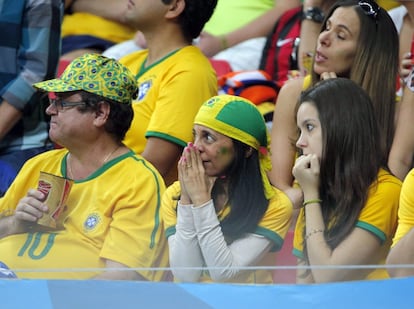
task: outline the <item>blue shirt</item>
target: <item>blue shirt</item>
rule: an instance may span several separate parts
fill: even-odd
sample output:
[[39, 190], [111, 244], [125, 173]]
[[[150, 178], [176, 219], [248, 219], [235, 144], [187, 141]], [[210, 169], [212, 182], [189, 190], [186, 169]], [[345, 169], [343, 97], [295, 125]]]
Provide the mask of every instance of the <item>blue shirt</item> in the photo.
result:
[[48, 142], [47, 122], [45, 118], [45, 112], [47, 97], [36, 92], [31, 84], [44, 80], [50, 79], [55, 77], [60, 54], [60, 34], [63, 11], [63, 0], [0, 0], [0, 104], [5, 100], [17, 109], [23, 112], [23, 117], [0, 142], [0, 155], [8, 152], [41, 147]]

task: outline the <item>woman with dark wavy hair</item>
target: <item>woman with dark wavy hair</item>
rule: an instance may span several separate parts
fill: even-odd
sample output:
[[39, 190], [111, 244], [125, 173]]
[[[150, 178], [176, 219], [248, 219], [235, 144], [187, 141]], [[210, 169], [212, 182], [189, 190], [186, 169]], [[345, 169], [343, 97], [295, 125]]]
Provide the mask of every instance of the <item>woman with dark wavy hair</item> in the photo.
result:
[[[397, 215], [401, 182], [389, 172], [384, 163], [384, 155], [381, 151], [380, 130], [370, 98], [363, 89], [349, 79], [338, 78], [322, 81], [302, 94], [297, 105], [297, 125], [300, 134], [296, 144], [302, 154], [296, 161], [292, 172], [303, 191], [304, 201], [297, 220], [294, 239], [294, 253], [298, 258], [298, 265], [308, 265], [311, 269], [299, 269], [297, 273], [297, 281], [306, 283], [388, 278], [387, 272], [380, 268], [344, 268], [345, 265], [371, 265], [384, 264], [397, 224]], [[318, 268], [312, 266], [335, 266], [327, 269]]]
[[[226, 281], [248, 283], [272, 283], [272, 271], [260, 269], [245, 269], [248, 267], [275, 265], [274, 256], [267, 254], [280, 249], [289, 227], [292, 207], [286, 195], [270, 185], [266, 172], [271, 166], [268, 150], [269, 143], [267, 130], [263, 117], [254, 104], [240, 97], [225, 95], [220, 95], [212, 98], [203, 104], [195, 118], [193, 130], [194, 142], [186, 147], [178, 164], [179, 180], [167, 189], [163, 199], [163, 217], [169, 246], [170, 262], [175, 278], [181, 281]], [[186, 270], [182, 267], [194, 267]]]

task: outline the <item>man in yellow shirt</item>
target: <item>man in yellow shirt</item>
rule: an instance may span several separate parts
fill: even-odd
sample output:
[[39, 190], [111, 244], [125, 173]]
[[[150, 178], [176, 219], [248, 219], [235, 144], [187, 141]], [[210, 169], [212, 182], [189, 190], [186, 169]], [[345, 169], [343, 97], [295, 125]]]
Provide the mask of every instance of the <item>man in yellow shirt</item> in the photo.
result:
[[[56, 98], [51, 100], [46, 112], [51, 116], [49, 135], [52, 140], [65, 148], [48, 151], [35, 157], [27, 162], [4, 197], [0, 201], [0, 260], [21, 278], [74, 279], [99, 278], [104, 279], [151, 280], [164, 280], [164, 273], [144, 269], [168, 266], [168, 253], [159, 214], [160, 200], [165, 188], [162, 178], [151, 164], [125, 146], [122, 141], [133, 117], [131, 103], [137, 89], [134, 75], [117, 61], [94, 54], [87, 54], [74, 60], [67, 68], [60, 78], [39, 83], [34, 86], [45, 91], [55, 92]], [[37, 224], [39, 219], [50, 215], [45, 194], [37, 189], [40, 171], [68, 179], [73, 183], [59, 218], [59, 229], [47, 230]], [[141, 268], [137, 271], [131, 268]]]
[[137, 76], [139, 91], [138, 99], [133, 102], [134, 116], [130, 130], [126, 134], [125, 144], [153, 164], [164, 178], [167, 185], [171, 183], [177, 179], [177, 163], [183, 149], [192, 138], [192, 130], [193, 120], [199, 108], [204, 101], [217, 93], [217, 79], [215, 73], [208, 60], [197, 47], [191, 45], [193, 39], [198, 36], [205, 23], [213, 13], [217, 0], [194, 1], [182, 0], [145, 0], [138, 3], [130, 1], [124, 18], [137, 29], [141, 30], [145, 36], [148, 49], [130, 54], [119, 61], [124, 64]]

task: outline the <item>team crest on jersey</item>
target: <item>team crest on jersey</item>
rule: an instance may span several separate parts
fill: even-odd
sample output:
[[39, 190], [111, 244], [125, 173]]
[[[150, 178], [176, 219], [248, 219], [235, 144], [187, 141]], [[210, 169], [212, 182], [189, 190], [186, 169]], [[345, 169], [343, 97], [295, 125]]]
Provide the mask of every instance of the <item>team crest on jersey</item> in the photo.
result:
[[138, 95], [138, 99], [136, 100], [140, 101], [144, 98], [152, 86], [152, 80], [149, 80], [142, 83], [140, 83], [139, 88]]
[[84, 223], [84, 229], [88, 231], [92, 230], [100, 223], [101, 219], [99, 215], [100, 214], [95, 213], [91, 213], [87, 218]]

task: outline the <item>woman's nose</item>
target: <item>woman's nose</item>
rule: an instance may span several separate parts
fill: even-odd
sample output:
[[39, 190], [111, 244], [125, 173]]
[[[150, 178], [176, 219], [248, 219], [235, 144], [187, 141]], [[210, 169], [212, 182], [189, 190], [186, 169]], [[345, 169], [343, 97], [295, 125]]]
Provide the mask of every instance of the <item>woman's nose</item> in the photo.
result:
[[321, 32], [318, 39], [320, 45], [327, 46], [330, 44], [330, 32], [328, 30], [324, 30], [326, 31]]
[[202, 144], [199, 139], [196, 138], [193, 143], [194, 147], [198, 150], [200, 150], [202, 148]]
[[305, 147], [306, 147], [305, 140], [303, 136], [303, 134], [300, 134], [298, 139], [296, 143], [296, 147], [302, 149]]

